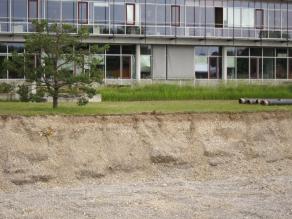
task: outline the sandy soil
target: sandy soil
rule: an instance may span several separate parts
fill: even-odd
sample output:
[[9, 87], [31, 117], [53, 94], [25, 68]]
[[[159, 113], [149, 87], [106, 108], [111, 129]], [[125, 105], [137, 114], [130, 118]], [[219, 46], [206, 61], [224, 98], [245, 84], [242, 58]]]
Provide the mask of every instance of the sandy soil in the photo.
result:
[[38, 117], [0, 117], [0, 218], [236, 218], [292, 218], [292, 113], [284, 112], [271, 113], [183, 114], [111, 116], [83, 117], [62, 117], [58, 116]]

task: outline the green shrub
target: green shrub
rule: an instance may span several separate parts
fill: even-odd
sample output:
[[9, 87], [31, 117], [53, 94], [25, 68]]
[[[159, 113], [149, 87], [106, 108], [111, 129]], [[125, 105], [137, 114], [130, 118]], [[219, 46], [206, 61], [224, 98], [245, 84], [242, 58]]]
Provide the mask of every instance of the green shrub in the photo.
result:
[[81, 90], [82, 90], [87, 94], [88, 98], [93, 98], [94, 94], [95, 96], [97, 92], [95, 88], [87, 87], [82, 87]]
[[77, 102], [77, 105], [80, 106], [84, 106], [88, 104], [89, 100], [85, 97], [80, 97]]
[[29, 102], [30, 100], [29, 87], [25, 85], [19, 85], [18, 88], [17, 93], [18, 93], [20, 97], [20, 101], [23, 102]]
[[35, 102], [46, 102], [46, 99], [44, 98], [45, 94], [45, 90], [40, 88], [41, 89], [37, 89], [36, 94], [30, 94], [30, 101]]
[[9, 93], [13, 91], [14, 90], [14, 86], [10, 84], [3, 82], [5, 83], [0, 83], [0, 93]]

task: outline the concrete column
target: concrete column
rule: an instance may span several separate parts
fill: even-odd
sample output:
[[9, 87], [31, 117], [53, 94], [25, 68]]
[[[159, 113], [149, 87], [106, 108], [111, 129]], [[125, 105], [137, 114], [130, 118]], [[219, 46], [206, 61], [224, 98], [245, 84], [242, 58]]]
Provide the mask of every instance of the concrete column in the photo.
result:
[[227, 81], [227, 51], [226, 47], [222, 47], [222, 80]]
[[31, 92], [32, 94], [36, 94], [37, 92], [37, 88], [35, 80], [33, 83], [32, 81], [31, 88]]
[[139, 81], [140, 81], [141, 77], [141, 57], [140, 44], [137, 44], [136, 47], [136, 80]]

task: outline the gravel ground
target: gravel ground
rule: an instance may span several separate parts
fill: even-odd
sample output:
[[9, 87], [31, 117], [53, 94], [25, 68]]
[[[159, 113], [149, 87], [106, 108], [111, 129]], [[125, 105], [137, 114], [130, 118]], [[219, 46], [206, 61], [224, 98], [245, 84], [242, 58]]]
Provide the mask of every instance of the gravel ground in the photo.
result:
[[256, 178], [237, 178], [221, 180], [199, 181], [190, 181], [170, 179], [156, 180], [147, 182], [131, 183], [105, 184], [101, 185], [91, 184], [84, 184], [77, 187], [45, 189], [38, 190], [26, 189], [20, 192], [12, 193], [0, 193], [0, 218], [168, 218], [278, 218], [292, 218], [292, 176], [276, 176], [278, 177]]

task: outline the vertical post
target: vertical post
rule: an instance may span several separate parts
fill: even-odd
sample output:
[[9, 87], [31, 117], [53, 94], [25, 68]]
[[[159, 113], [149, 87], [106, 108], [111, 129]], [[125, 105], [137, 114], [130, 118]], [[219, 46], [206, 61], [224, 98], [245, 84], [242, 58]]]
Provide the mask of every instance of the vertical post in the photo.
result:
[[222, 47], [222, 80], [225, 82], [223, 83], [227, 82], [227, 51], [226, 47]]
[[140, 44], [137, 44], [136, 47], [136, 64], [135, 62], [136, 66], [136, 80], [139, 82], [141, 78], [141, 48]]
[[9, 2], [9, 32], [14, 32], [12, 29], [12, 4], [11, 0]]

